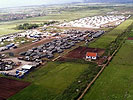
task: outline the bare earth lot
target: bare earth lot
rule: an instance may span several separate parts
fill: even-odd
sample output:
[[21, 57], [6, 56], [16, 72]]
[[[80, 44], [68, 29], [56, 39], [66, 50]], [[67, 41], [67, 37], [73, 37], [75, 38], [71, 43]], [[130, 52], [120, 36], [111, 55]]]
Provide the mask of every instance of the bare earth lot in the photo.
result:
[[27, 82], [24, 82], [11, 79], [7, 79], [7, 78], [0, 77], [0, 88], [1, 86], [0, 91], [0, 100], [5, 100], [14, 95], [15, 94], [29, 85], [31, 84]]
[[81, 59], [85, 58], [87, 52], [94, 52], [98, 53], [98, 56], [102, 56], [105, 50], [103, 49], [97, 48], [93, 48], [83, 47], [79, 46], [79, 47], [68, 53], [65, 57], [68, 58], [74, 58]]

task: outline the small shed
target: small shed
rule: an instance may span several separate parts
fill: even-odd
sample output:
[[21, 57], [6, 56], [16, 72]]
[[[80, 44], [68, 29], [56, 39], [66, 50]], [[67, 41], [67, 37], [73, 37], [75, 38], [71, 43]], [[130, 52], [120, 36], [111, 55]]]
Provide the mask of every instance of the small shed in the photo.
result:
[[25, 65], [21, 67], [23, 68], [22, 69], [26, 70], [30, 70], [32, 67], [32, 65]]

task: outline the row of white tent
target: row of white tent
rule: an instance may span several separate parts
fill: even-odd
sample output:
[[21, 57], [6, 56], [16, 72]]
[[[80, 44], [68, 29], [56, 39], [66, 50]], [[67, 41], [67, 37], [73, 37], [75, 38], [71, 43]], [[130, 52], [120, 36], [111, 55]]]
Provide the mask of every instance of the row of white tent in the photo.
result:
[[61, 27], [78, 27], [93, 28], [100, 28], [102, 25], [117, 21], [121, 21], [122, 22], [126, 20], [126, 19], [130, 17], [129, 15], [128, 17], [121, 15], [108, 15], [106, 16], [98, 16], [88, 17], [80, 19], [73, 21], [67, 22], [69, 23], [65, 23], [58, 25]]
[[43, 32], [38, 31], [40, 30], [35, 29], [33, 30], [28, 30], [25, 32], [19, 34], [23, 37], [32, 38], [40, 38], [45, 37], [52, 36], [58, 33]]

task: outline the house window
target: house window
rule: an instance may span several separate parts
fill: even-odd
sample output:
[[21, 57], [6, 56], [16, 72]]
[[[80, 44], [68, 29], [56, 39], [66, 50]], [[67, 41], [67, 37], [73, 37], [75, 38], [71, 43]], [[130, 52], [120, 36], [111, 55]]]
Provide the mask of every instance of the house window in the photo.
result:
[[96, 59], [96, 57], [92, 57], [92, 59]]
[[86, 59], [91, 59], [91, 56], [86, 56]]

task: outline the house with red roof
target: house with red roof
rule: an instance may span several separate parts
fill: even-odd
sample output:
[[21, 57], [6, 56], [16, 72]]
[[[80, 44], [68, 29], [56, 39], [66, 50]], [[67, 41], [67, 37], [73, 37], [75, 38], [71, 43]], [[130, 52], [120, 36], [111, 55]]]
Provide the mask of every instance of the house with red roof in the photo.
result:
[[89, 60], [96, 60], [97, 58], [97, 53], [91, 52], [87, 52], [86, 55], [86, 59]]

